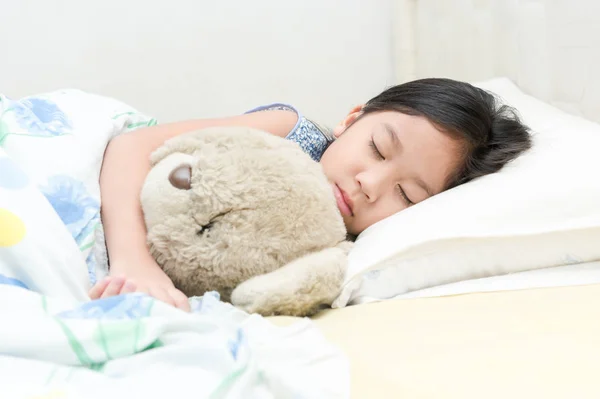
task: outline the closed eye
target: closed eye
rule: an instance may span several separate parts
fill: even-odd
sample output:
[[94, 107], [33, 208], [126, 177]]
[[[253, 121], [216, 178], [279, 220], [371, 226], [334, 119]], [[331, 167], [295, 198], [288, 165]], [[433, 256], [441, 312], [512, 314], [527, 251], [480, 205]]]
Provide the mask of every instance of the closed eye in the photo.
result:
[[198, 237], [199, 236], [202, 236], [207, 233], [209, 233], [212, 228], [214, 227], [215, 221], [210, 221], [210, 222], [202, 226], [201, 227], [197, 232]]
[[410, 199], [400, 185], [397, 185], [397, 190], [398, 188], [399, 193], [403, 200], [407, 205], [407, 206], [411, 206], [415, 204], [414, 202], [410, 200]]
[[385, 158], [380, 151], [375, 143], [373, 138], [371, 138], [370, 142], [370, 146], [375, 156], [379, 159], [384, 160]]
[[220, 219], [225, 216], [228, 212], [224, 212], [215, 216], [207, 223], [203, 225], [201, 225], [201, 228], [197, 231], [197, 235], [203, 235], [204, 233], [208, 233]]

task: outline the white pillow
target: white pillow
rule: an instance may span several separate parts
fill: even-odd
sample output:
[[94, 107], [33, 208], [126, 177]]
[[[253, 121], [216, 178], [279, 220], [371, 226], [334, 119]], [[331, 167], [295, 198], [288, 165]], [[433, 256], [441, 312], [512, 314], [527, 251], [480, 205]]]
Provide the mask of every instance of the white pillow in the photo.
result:
[[495, 93], [508, 104], [515, 107], [534, 134], [533, 148], [500, 171], [443, 193], [395, 215], [371, 227], [361, 234], [349, 256], [349, 268], [344, 289], [333, 305], [337, 307], [360, 302], [362, 297], [385, 299], [411, 291], [459, 281], [600, 259], [600, 182], [597, 175], [600, 171], [600, 125], [566, 113], [525, 94], [507, 78], [498, 78], [475, 85]]

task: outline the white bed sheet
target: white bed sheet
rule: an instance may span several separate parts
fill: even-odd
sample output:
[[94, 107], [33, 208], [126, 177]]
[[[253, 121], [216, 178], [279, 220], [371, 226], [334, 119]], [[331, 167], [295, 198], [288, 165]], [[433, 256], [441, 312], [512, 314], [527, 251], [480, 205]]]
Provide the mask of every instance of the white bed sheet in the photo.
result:
[[[600, 282], [600, 261], [566, 265], [511, 274], [463, 281], [454, 283], [440, 285], [399, 295], [390, 299], [404, 299], [448, 296], [473, 293], [492, 292], [515, 290], [596, 284]], [[375, 302], [380, 300], [376, 298], [362, 297], [356, 299], [356, 304]]]

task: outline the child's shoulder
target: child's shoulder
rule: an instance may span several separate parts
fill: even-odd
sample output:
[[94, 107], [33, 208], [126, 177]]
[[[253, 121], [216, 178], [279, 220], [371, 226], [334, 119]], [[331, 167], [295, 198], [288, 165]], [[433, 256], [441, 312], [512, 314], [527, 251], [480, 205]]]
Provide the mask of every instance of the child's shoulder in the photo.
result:
[[291, 105], [282, 103], [273, 103], [252, 109], [245, 113], [250, 113], [271, 110], [280, 110], [292, 112], [297, 115], [297, 122], [290, 132], [286, 136], [286, 138], [295, 142], [308, 154], [316, 161], [319, 161], [325, 150], [331, 143], [334, 139], [333, 135], [329, 129], [305, 117], [298, 109]]

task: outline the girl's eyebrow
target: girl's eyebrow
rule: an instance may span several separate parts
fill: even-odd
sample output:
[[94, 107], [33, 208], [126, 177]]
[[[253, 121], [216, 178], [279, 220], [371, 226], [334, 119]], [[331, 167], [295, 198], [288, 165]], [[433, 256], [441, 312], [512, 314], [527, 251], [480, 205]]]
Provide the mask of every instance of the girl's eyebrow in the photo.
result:
[[391, 124], [387, 123], [384, 123], [384, 127], [390, 137], [391, 140], [396, 147], [401, 151], [402, 149], [402, 145], [394, 128]]

